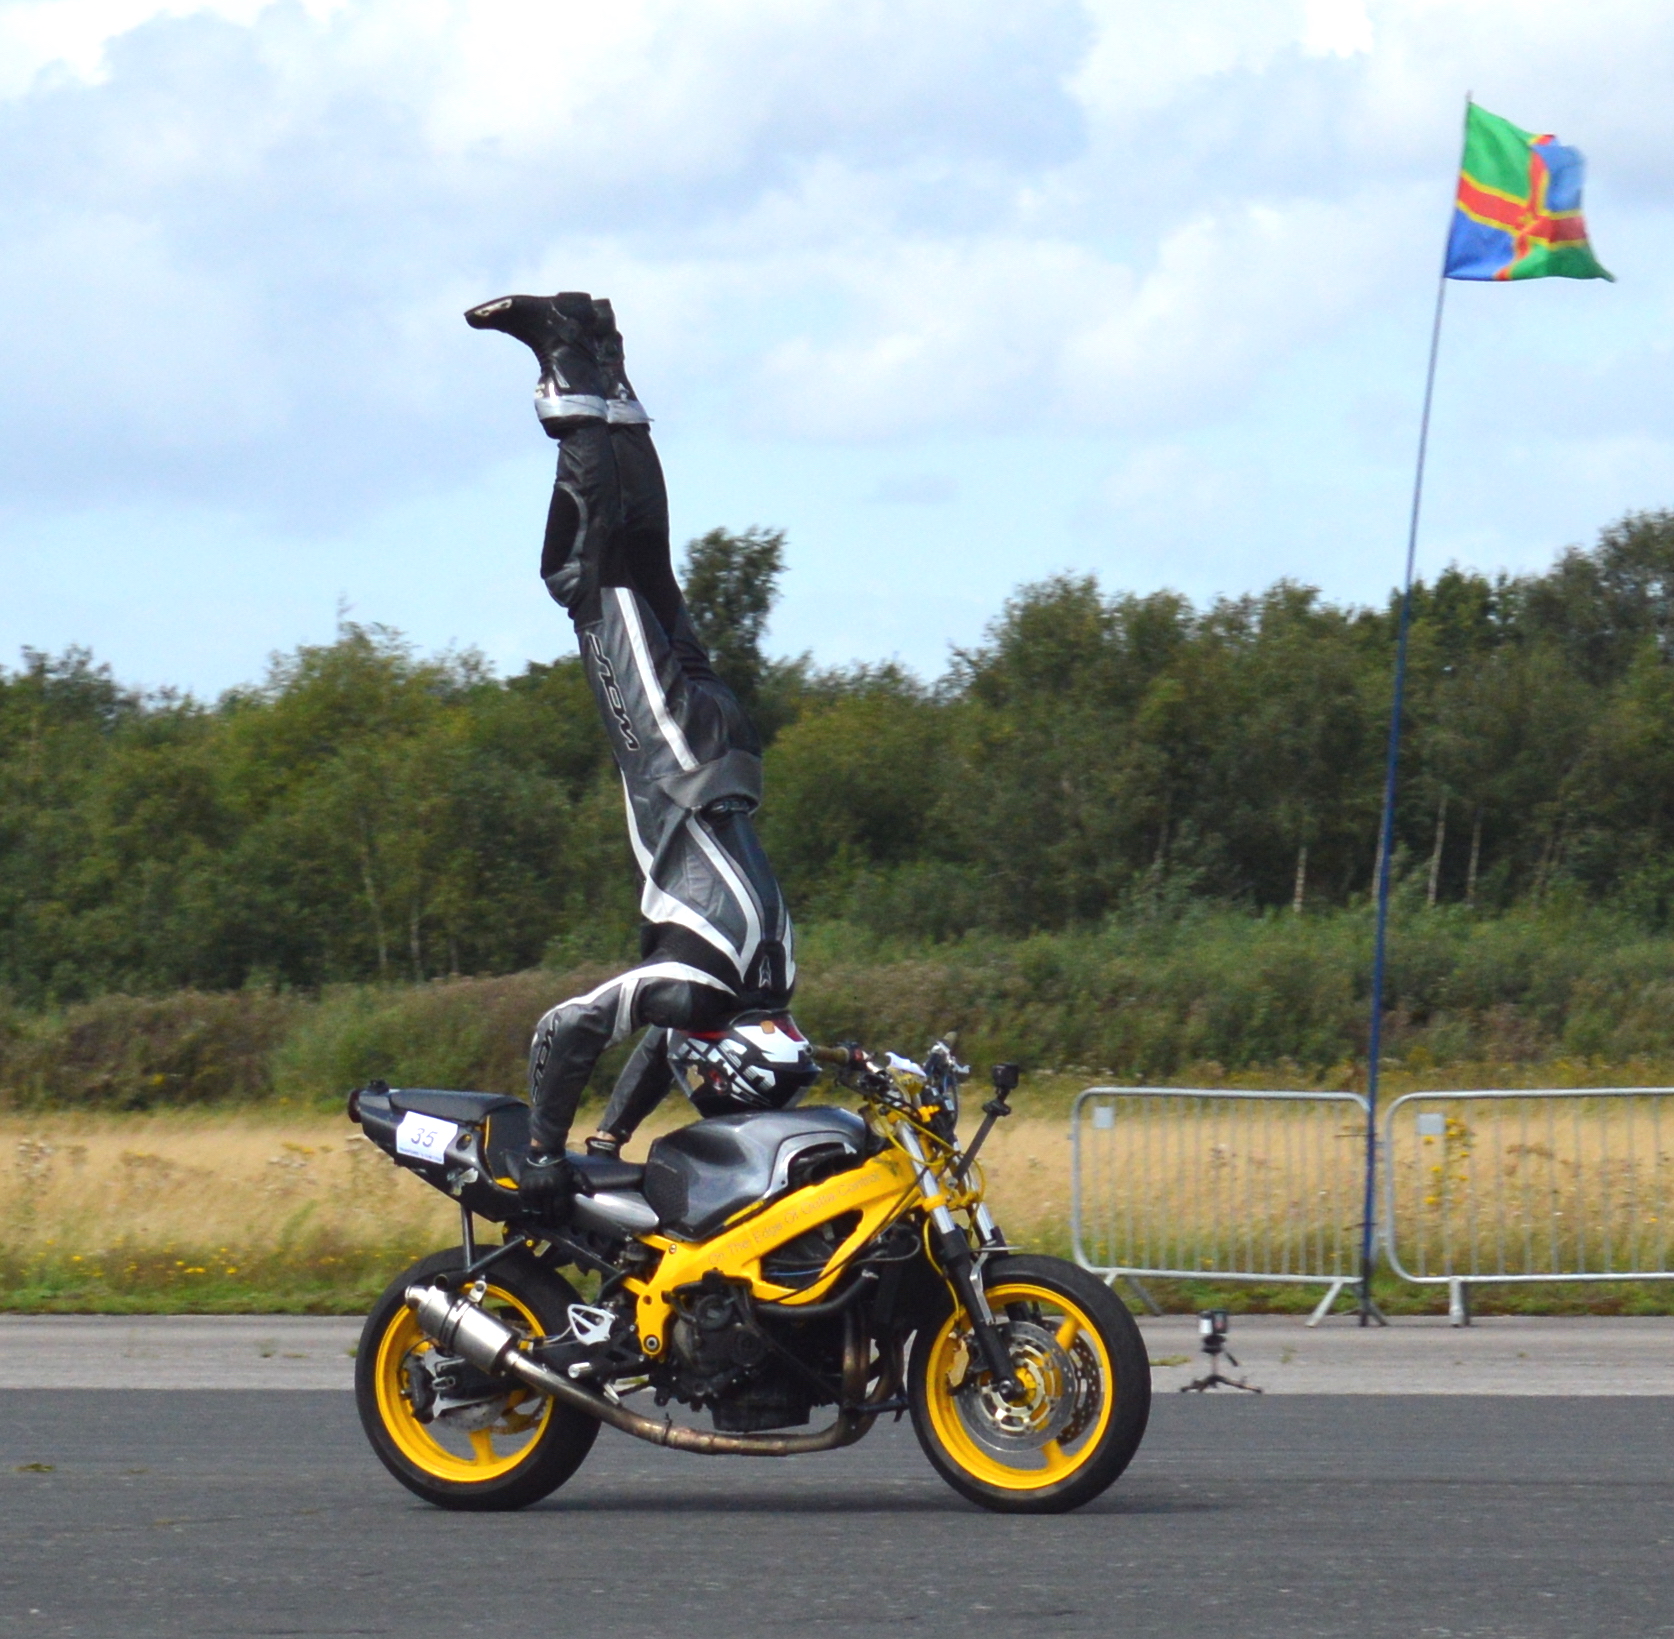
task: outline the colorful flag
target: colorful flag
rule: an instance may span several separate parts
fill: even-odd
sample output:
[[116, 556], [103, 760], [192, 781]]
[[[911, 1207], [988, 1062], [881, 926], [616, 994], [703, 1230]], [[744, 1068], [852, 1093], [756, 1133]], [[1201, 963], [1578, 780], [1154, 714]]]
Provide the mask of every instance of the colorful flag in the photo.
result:
[[1558, 144], [1554, 136], [1529, 133], [1473, 104], [1468, 105], [1465, 143], [1454, 218], [1447, 251], [1445, 276], [1463, 280], [1500, 281], [1550, 277], [1614, 279], [1593, 256], [1580, 209], [1584, 164], [1580, 150]]

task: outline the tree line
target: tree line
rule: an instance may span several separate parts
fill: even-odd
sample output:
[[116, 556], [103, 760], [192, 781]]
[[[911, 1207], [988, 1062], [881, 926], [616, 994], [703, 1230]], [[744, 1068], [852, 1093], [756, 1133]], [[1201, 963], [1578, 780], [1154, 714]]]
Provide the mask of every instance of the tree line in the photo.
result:
[[[892, 665], [833, 668], [765, 655], [762, 643], [785, 563], [779, 533], [714, 531], [688, 546], [682, 581], [719, 668], [752, 706], [768, 742], [763, 834], [798, 917], [908, 944], [1173, 914], [1203, 899], [1282, 914], [1356, 904], [1371, 889], [1397, 607], [1345, 608], [1292, 581], [1199, 608], [1176, 594], [1105, 593], [1092, 577], [1063, 575], [1019, 589], [983, 638], [931, 682]], [[0, 992], [27, 1006], [105, 993], [508, 972], [544, 961], [610, 959], [633, 948], [636, 888], [615, 776], [578, 663], [567, 656], [500, 679], [472, 652], [424, 656], [387, 628], [344, 622], [334, 641], [275, 657], [264, 680], [211, 701], [125, 689], [88, 652], [32, 653], [0, 677]], [[1630, 514], [1540, 574], [1488, 577], [1455, 566], [1416, 587], [1395, 866], [1411, 901], [1495, 910], [1560, 894], [1609, 903], [1651, 929], [1667, 925], [1674, 886], [1674, 512]]]

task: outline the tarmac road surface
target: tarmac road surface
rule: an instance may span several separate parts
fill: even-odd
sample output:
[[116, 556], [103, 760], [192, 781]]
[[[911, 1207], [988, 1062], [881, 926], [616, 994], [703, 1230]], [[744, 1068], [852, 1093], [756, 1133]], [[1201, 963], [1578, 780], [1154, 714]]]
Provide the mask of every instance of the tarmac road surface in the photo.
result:
[[[1360, 1328], [1345, 1314], [1311, 1330], [1296, 1316], [1235, 1316], [1231, 1339], [1240, 1367], [1226, 1367], [1231, 1375], [1245, 1374], [1269, 1394], [1373, 1394], [1674, 1395], [1674, 1317], [1490, 1317], [1458, 1330], [1441, 1317], [1401, 1317], [1387, 1327]], [[354, 1317], [237, 1316], [0, 1316], [0, 1388], [351, 1389], [354, 1352], [362, 1322]], [[1140, 1317], [1159, 1392], [1189, 1383], [1204, 1370], [1195, 1316]]]
[[0, 1396], [0, 1631], [25, 1635], [480, 1635], [679, 1639], [701, 1636], [1154, 1636], [1229, 1639], [1327, 1635], [1375, 1639], [1628, 1639], [1674, 1633], [1674, 1398], [1650, 1396], [1157, 1396], [1149, 1437], [1129, 1473], [1100, 1501], [1070, 1517], [1018, 1520], [964, 1505], [927, 1467], [907, 1426], [885, 1426], [853, 1450], [781, 1462], [705, 1459], [653, 1450], [607, 1429], [578, 1477], [546, 1503], [518, 1515], [450, 1515], [424, 1507], [383, 1472], [364, 1443], [349, 1394], [333, 1391], [11, 1389]]

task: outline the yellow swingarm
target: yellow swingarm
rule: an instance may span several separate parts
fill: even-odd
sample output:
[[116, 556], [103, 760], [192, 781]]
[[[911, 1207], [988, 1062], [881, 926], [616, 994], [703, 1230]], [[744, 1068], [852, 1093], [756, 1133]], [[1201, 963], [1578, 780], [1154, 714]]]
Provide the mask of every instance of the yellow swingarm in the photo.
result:
[[[705, 1242], [690, 1244], [651, 1234], [642, 1239], [663, 1255], [651, 1276], [624, 1284], [636, 1296], [640, 1345], [647, 1356], [656, 1357], [666, 1350], [671, 1322], [671, 1295], [674, 1289], [699, 1282], [710, 1271], [749, 1285], [753, 1296], [790, 1305], [818, 1302], [839, 1279], [849, 1259], [884, 1228], [922, 1198], [913, 1164], [893, 1145], [855, 1169], [837, 1175], [812, 1188], [802, 1189], [735, 1221]], [[775, 1249], [818, 1224], [853, 1210], [860, 1213], [859, 1223], [833, 1253], [818, 1281], [804, 1288], [786, 1288], [762, 1277], [762, 1260]]]

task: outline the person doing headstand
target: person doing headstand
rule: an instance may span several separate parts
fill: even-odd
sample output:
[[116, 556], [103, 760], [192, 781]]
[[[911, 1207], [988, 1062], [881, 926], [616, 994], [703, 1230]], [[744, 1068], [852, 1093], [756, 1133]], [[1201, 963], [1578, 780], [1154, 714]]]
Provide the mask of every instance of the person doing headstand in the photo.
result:
[[580, 292], [547, 297], [509, 296], [471, 308], [465, 318], [475, 328], [500, 330], [531, 347], [541, 365], [535, 405], [545, 431], [559, 441], [558, 468], [543, 543], [540, 577], [573, 621], [582, 661], [622, 779], [629, 837], [642, 879], [641, 962], [603, 985], [549, 1009], [535, 1028], [529, 1061], [530, 1145], [519, 1177], [521, 1194], [550, 1211], [569, 1198], [577, 1180], [564, 1151], [579, 1099], [603, 1051], [638, 1029], [651, 1025], [618, 1079], [589, 1151], [610, 1156], [673, 1085], [666, 1051], [668, 1032], [713, 1029], [744, 1010], [786, 1008], [796, 982], [792, 926], [776, 879], [751, 822], [762, 791], [761, 740], [737, 698], [715, 672], [687, 609], [671, 565], [667, 493], [646, 415], [625, 375], [622, 342], [610, 303]]

